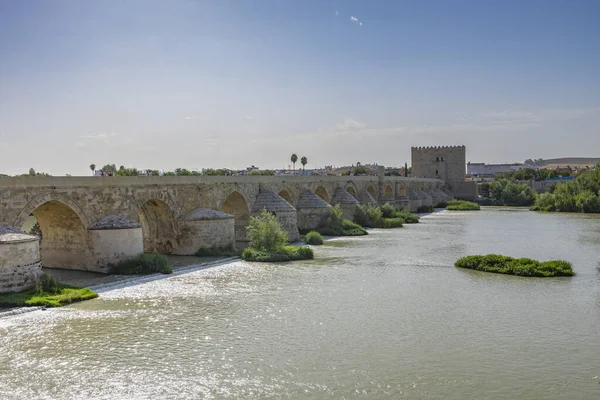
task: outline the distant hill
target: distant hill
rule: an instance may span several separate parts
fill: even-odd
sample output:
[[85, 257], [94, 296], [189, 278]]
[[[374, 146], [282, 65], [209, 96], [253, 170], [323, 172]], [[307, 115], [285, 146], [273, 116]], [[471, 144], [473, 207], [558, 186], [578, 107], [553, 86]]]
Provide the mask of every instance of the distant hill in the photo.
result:
[[556, 165], [563, 166], [593, 166], [597, 163], [600, 163], [600, 158], [571, 157], [565, 157], [567, 158], [544, 159], [542, 162], [542, 166], [558, 166]]

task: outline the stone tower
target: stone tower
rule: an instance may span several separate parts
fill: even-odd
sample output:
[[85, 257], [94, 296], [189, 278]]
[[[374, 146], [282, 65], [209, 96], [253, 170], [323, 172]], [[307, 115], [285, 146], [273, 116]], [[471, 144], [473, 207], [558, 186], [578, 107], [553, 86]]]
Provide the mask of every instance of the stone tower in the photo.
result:
[[427, 178], [434, 178], [442, 180], [451, 186], [465, 182], [466, 166], [466, 148], [463, 144], [462, 146], [411, 147], [412, 173], [412, 177]]

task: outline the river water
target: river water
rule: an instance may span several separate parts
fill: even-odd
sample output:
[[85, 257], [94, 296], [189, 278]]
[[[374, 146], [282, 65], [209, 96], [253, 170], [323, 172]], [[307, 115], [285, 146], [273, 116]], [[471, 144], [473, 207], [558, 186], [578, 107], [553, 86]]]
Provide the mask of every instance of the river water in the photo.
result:
[[[569, 214], [543, 214], [526, 211], [488, 208], [480, 212], [439, 212], [422, 218], [422, 223], [391, 230], [373, 230], [368, 237], [334, 239], [315, 249], [316, 260], [281, 264], [260, 264], [240, 262], [103, 293], [101, 298], [67, 307], [0, 319], [0, 399], [180, 399], [185, 398], [306, 399], [600, 399], [600, 345], [600, 217]], [[541, 259], [565, 259], [572, 262], [577, 275], [571, 278], [523, 278], [456, 269], [451, 265], [460, 256], [492, 252]]]

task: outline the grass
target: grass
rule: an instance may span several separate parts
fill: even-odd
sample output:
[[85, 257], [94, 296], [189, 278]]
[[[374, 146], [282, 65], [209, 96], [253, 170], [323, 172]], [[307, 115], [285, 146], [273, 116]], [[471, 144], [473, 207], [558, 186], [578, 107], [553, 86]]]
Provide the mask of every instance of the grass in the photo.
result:
[[536, 260], [525, 258], [520, 258], [516, 259], [511, 257], [493, 254], [487, 255], [476, 255], [464, 257], [456, 261], [455, 266], [461, 268], [465, 268], [488, 272], [521, 276], [538, 277], [573, 276], [574, 274], [571, 264], [567, 261], [557, 260], [542, 262]]
[[460, 200], [453, 200], [449, 202], [446, 208], [446, 210], [458, 211], [473, 211], [480, 210], [480, 205], [476, 203], [468, 201]]
[[80, 301], [96, 298], [98, 294], [88, 288], [78, 288], [59, 283], [51, 275], [43, 273], [36, 288], [31, 290], [15, 293], [10, 293], [0, 294], [0, 307], [46, 306], [49, 307], [58, 307]]
[[237, 255], [236, 250], [231, 246], [226, 247], [222, 247], [200, 248], [195, 254], [196, 256], [201, 257], [207, 257], [228, 256], [232, 256]]
[[420, 218], [419, 216], [410, 212], [406, 211], [397, 211], [393, 214], [395, 218], [402, 218], [405, 224], [411, 224], [418, 223]]
[[159, 273], [168, 274], [172, 273], [172, 268], [170, 267], [166, 256], [158, 253], [146, 253], [120, 262], [110, 267], [110, 273], [115, 274], [129, 275], [136, 274], [146, 274]]
[[314, 255], [313, 250], [307, 247], [291, 246], [284, 246], [281, 250], [270, 252], [262, 251], [251, 248], [246, 248], [242, 254], [242, 259], [246, 261], [261, 262], [276, 262], [300, 260], [313, 259]]
[[306, 234], [305, 239], [305, 243], [311, 245], [321, 245], [324, 243], [323, 238], [318, 232], [314, 231], [311, 231]]

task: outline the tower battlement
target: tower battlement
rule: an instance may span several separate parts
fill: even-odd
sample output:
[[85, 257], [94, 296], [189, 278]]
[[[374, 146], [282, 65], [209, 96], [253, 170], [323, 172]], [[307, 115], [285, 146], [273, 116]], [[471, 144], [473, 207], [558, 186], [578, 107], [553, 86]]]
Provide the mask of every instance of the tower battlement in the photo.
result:
[[413, 176], [427, 178], [435, 178], [443, 180], [448, 183], [459, 182], [464, 182], [466, 167], [466, 147], [463, 145], [455, 146], [427, 146], [411, 147], [412, 169]]

